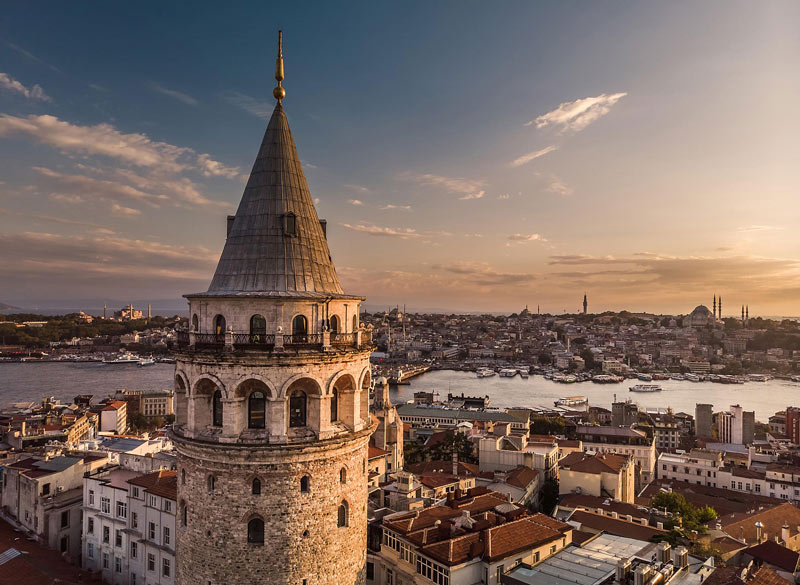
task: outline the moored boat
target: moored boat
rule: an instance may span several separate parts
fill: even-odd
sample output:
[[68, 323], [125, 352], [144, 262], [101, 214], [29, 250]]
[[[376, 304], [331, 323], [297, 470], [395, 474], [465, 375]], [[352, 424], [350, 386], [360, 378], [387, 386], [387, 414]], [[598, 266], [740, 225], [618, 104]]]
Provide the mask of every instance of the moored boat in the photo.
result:
[[633, 386], [628, 389], [632, 392], [640, 392], [645, 393], [656, 392], [660, 392], [662, 389], [660, 385], [652, 384], [638, 384]]

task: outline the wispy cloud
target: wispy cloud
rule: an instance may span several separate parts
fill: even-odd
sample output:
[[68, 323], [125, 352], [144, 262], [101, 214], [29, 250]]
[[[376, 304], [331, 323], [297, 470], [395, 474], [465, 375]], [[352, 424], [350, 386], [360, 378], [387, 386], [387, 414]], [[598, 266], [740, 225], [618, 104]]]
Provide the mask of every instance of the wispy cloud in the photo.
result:
[[424, 185], [430, 185], [442, 187], [448, 192], [461, 194], [460, 199], [465, 200], [482, 198], [485, 194], [485, 181], [450, 177], [428, 173], [416, 175], [409, 173], [403, 173], [400, 178], [409, 179]]
[[484, 263], [457, 262], [453, 264], [441, 264], [433, 266], [434, 269], [445, 271], [463, 278], [466, 283], [483, 287], [518, 285], [528, 284], [538, 277], [533, 273], [507, 272], [497, 269], [488, 264]]
[[223, 99], [235, 106], [253, 115], [262, 119], [266, 119], [270, 117], [272, 111], [275, 107], [273, 103], [258, 100], [248, 95], [234, 91], [229, 91], [222, 94]]
[[364, 204], [361, 200], [355, 199], [351, 199], [347, 201], [350, 205], [359, 206], [363, 206]]
[[547, 242], [547, 239], [542, 236], [543, 235], [537, 233], [527, 234], [515, 233], [517, 234], [508, 235], [507, 239], [512, 242], [522, 243], [538, 241], [539, 242]]
[[55, 193], [51, 193], [48, 198], [52, 201], [74, 205], [84, 203], [85, 199], [79, 195], [73, 194]]
[[165, 87], [155, 82], [150, 81], [147, 85], [154, 92], [162, 94], [188, 105], [195, 106], [198, 104], [198, 100], [187, 94], [171, 89]]
[[558, 147], [552, 145], [541, 149], [530, 152], [519, 157], [510, 162], [508, 166], [515, 167], [524, 165], [551, 152], [555, 151]]
[[499, 200], [508, 200], [512, 197], [511, 196], [509, 193], [505, 193], [500, 195], [496, 198]]
[[69, 123], [50, 115], [30, 115], [25, 118], [4, 114], [0, 116], [0, 136], [16, 134], [25, 135], [41, 143], [54, 147], [67, 154], [81, 154], [87, 156], [103, 156], [116, 159], [126, 164], [148, 168], [167, 173], [177, 173], [192, 169], [198, 170], [207, 176], [223, 176], [231, 178], [240, 172], [237, 167], [228, 167], [212, 159], [206, 154], [200, 154], [190, 148], [152, 140], [144, 134], [124, 133], [109, 124], [103, 123], [92, 126], [82, 126]]
[[355, 184], [345, 184], [344, 186], [347, 188], [359, 193], [364, 194], [371, 193], [370, 189], [364, 186]]
[[8, 41], [3, 41], [6, 45], [15, 51], [29, 59], [37, 63], [44, 65], [52, 70], [61, 73], [63, 72], [60, 69], [53, 65], [41, 59], [27, 50], [20, 46]]
[[126, 218], [135, 217], [141, 215], [141, 211], [136, 209], [127, 207], [114, 203], [111, 210], [112, 215], [120, 217], [128, 217]]
[[390, 204], [386, 204], [379, 209], [384, 210], [394, 210], [411, 211], [413, 206], [409, 205], [402, 205]]
[[626, 92], [611, 94], [603, 94], [593, 97], [588, 97], [569, 102], [563, 102], [555, 109], [525, 123], [525, 126], [535, 125], [537, 129], [552, 126], [559, 127], [562, 131], [569, 130], [576, 132], [581, 130], [604, 115], [608, 114], [610, 110], [621, 98], [626, 97]]
[[564, 197], [571, 195], [574, 191], [573, 189], [559, 178], [555, 176], [553, 176], [549, 184], [546, 188], [546, 191]]
[[360, 224], [354, 225], [343, 223], [341, 225], [346, 228], [355, 231], [365, 233], [372, 236], [391, 237], [399, 238], [403, 239], [418, 238], [424, 235], [419, 233], [413, 228], [398, 228], [379, 226], [372, 224]]
[[780, 231], [786, 228], [781, 226], [765, 225], [750, 225], [748, 226], [743, 226], [739, 227], [737, 231], [746, 233], [753, 232]]
[[28, 99], [46, 102], [52, 102], [51, 98], [45, 94], [44, 90], [38, 84], [34, 84], [32, 87], [28, 88], [20, 82], [14, 79], [5, 73], [0, 73], [0, 88], [20, 94]]

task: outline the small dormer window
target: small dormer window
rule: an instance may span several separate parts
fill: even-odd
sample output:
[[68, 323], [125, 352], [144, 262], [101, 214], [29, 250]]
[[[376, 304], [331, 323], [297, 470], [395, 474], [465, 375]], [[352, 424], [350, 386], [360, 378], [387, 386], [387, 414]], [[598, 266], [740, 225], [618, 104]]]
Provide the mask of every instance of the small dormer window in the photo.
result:
[[292, 211], [284, 215], [284, 234], [293, 237], [297, 235], [297, 220], [296, 216]]

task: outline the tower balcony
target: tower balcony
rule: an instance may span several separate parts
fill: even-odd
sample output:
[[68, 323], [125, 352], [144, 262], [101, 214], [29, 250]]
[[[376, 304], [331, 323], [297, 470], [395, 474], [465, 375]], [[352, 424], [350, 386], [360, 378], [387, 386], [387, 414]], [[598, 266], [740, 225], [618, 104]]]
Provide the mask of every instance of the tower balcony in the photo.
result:
[[191, 351], [262, 351], [271, 352], [276, 351], [336, 349], [343, 350], [361, 350], [370, 348], [372, 344], [371, 331], [364, 330], [353, 333], [338, 333], [334, 332], [293, 334], [239, 333], [229, 331], [225, 333], [177, 332], [177, 345], [179, 349]]

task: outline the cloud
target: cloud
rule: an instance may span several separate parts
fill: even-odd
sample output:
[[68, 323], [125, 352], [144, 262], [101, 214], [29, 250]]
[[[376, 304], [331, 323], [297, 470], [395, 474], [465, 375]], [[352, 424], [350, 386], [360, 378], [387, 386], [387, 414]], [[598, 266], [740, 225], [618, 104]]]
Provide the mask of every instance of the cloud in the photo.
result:
[[210, 158], [209, 154], [201, 154], [197, 156], [197, 163], [199, 166], [200, 172], [206, 177], [215, 177], [219, 176], [231, 179], [239, 175], [241, 170], [239, 167], [228, 167], [221, 163]]
[[412, 180], [424, 185], [428, 185], [439, 186], [452, 193], [458, 193], [462, 195], [461, 200], [482, 198], [486, 192], [482, 189], [485, 185], [485, 181], [481, 180], [473, 180], [461, 178], [456, 178], [432, 174], [413, 175], [409, 173], [403, 173], [400, 178]]
[[75, 153], [87, 156], [102, 156], [112, 158], [126, 164], [142, 167], [165, 173], [178, 173], [190, 169], [199, 170], [208, 176], [214, 175], [233, 176], [234, 167], [227, 167], [213, 160], [206, 154], [200, 154], [188, 147], [182, 147], [163, 142], [154, 141], [144, 134], [126, 133], [121, 132], [109, 124], [103, 123], [92, 126], [82, 126], [69, 123], [50, 115], [30, 115], [25, 118], [2, 114], [0, 118], [0, 136], [19, 134], [28, 136], [39, 142], [53, 147], [67, 154]]
[[61, 70], [55, 66], [41, 59], [25, 49], [15, 44], [8, 41], [3, 41], [4, 43], [15, 51], [29, 59], [33, 61], [46, 66], [54, 71], [61, 73]]
[[7, 216], [11, 216], [34, 220], [36, 222], [42, 221], [64, 225], [87, 227], [97, 228], [97, 230], [102, 229], [103, 226], [95, 223], [70, 219], [62, 217], [27, 213], [4, 208], [0, 208], [0, 213]]
[[349, 198], [348, 203], [355, 206], [363, 206], [364, 204], [361, 200], [355, 199], [350, 199]]
[[135, 217], [141, 215], [141, 211], [136, 209], [122, 206], [116, 203], [112, 204], [112, 215], [119, 217]]
[[359, 193], [365, 194], [371, 192], [369, 188], [360, 185], [354, 184], [345, 184], [344, 186], [350, 189]]
[[84, 202], [84, 198], [79, 195], [69, 194], [56, 193], [52, 193], [48, 196], [50, 200], [69, 204], [79, 204]]
[[154, 207], [159, 207], [169, 199], [166, 195], [155, 195], [118, 182], [104, 180], [82, 175], [65, 174], [43, 167], [33, 167], [33, 169], [45, 177], [56, 186], [58, 192], [66, 191], [81, 196], [90, 196], [104, 200], [113, 201], [121, 199], [127, 199], [139, 201]]
[[537, 129], [553, 125], [564, 131], [569, 130], [577, 132], [583, 129], [596, 120], [610, 112], [611, 107], [628, 94], [623, 92], [614, 94], [603, 94], [593, 97], [588, 97], [569, 102], [563, 102], [555, 109], [525, 123], [525, 126], [535, 125]]
[[386, 204], [379, 209], [384, 210], [396, 210], [411, 211], [413, 206], [409, 205], [402, 205], [390, 204]]
[[536, 275], [532, 273], [516, 272], [506, 272], [498, 270], [485, 263], [479, 263], [457, 262], [457, 263], [446, 265], [439, 264], [432, 267], [436, 270], [442, 270], [460, 277], [469, 284], [485, 287], [506, 286], [527, 284], [536, 279]]
[[400, 228], [384, 227], [371, 224], [360, 224], [354, 225], [343, 223], [341, 225], [346, 228], [355, 231], [361, 232], [373, 236], [394, 237], [404, 239], [417, 238], [422, 237], [423, 234], [418, 233], [414, 228]]
[[233, 91], [229, 91], [222, 94], [223, 99], [235, 106], [259, 118], [264, 119], [269, 118], [275, 106], [273, 103], [258, 100], [248, 95]]
[[536, 159], [556, 150], [558, 147], [552, 145], [541, 149], [530, 152], [515, 159], [509, 163], [509, 166], [516, 167], [524, 165]]
[[12, 78], [5, 73], [0, 73], [0, 88], [15, 92], [23, 95], [28, 99], [46, 102], [52, 102], [51, 98], [45, 94], [44, 90], [37, 84], [36, 84], [29, 88], [25, 86], [20, 82]]
[[746, 233], [753, 232], [778, 231], [785, 229], [785, 228], [781, 226], [761, 225], [751, 225], [739, 227], [737, 231]]
[[527, 234], [523, 234], [518, 233], [507, 236], [507, 238], [509, 241], [521, 243], [537, 241], [542, 242], [547, 242], [547, 239], [541, 235], [537, 233]]
[[574, 191], [570, 186], [563, 182], [560, 178], [553, 176], [552, 180], [546, 188], [546, 191], [564, 197], [571, 195]]
[[196, 106], [199, 102], [193, 97], [181, 92], [167, 88], [155, 82], [150, 82], [146, 85], [153, 91], [165, 95], [188, 105]]
[[511, 196], [509, 193], [505, 193], [500, 195], [496, 198], [499, 200], [508, 200], [512, 197]]

